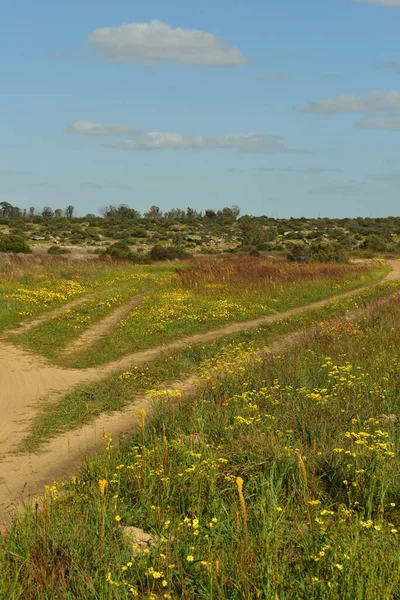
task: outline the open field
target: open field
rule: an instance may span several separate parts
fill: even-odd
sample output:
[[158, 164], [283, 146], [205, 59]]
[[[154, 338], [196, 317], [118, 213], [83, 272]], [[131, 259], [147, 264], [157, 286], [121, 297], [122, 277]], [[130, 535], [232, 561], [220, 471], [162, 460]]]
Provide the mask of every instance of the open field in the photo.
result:
[[[38, 324], [9, 335], [8, 340], [24, 348], [52, 359], [57, 364], [74, 368], [92, 367], [136, 351], [159, 345], [174, 339], [215, 328], [231, 321], [245, 321], [315, 301], [377, 281], [385, 271], [384, 267], [370, 266], [369, 270], [360, 265], [334, 264], [297, 264], [248, 258], [225, 260], [202, 260], [184, 264], [173, 273], [171, 267], [128, 267], [125, 275], [115, 276], [113, 286], [95, 297]], [[133, 296], [144, 290], [153, 287], [152, 293], [143, 297], [131, 311], [117, 321], [106, 337], [88, 336], [92, 343], [77, 345], [65, 353], [65, 349], [87, 329], [126, 300], [130, 289]], [[95, 282], [99, 289], [103, 285], [100, 278]], [[19, 298], [21, 293], [18, 288], [13, 297]], [[104, 276], [105, 286], [109, 281]]]
[[[255, 258], [180, 263], [161, 267], [118, 264], [112, 274], [110, 263], [85, 264], [79, 283], [85, 290], [34, 308], [30, 316], [17, 308], [21, 286], [40, 292], [38, 272], [7, 275], [2, 293], [8, 304], [0, 345], [3, 409], [0, 511], [4, 519], [9, 512], [9, 500], [35, 493], [46, 482], [45, 497], [17, 515], [0, 541], [0, 592], [8, 598], [257, 598], [397, 598], [398, 539], [396, 447], [398, 442], [396, 397], [399, 376], [396, 357], [400, 325], [397, 321], [400, 265], [292, 264]], [[62, 263], [34, 263], [42, 266], [46, 292], [56, 289]], [[143, 528], [151, 537], [149, 546], [132, 548], [123, 531], [130, 526]], [[136, 422], [140, 425], [116, 450], [107, 432], [116, 439]], [[86, 448], [108, 446], [78, 468]], [[52, 484], [53, 478], [75, 467], [73, 478]]]
[[[111, 309], [147, 286], [150, 287], [157, 276], [167, 277], [175, 271], [169, 266], [160, 267], [141, 267], [130, 265], [124, 261], [116, 262], [93, 260], [85, 260], [78, 262], [71, 262], [61, 258], [56, 259], [48, 257], [13, 257], [0, 255], [0, 331], [39, 315], [49, 310], [64, 306], [72, 311], [71, 320], [78, 331], [97, 317], [96, 310], [100, 311], [98, 319], [105, 314], [105, 308]], [[64, 312], [55, 310], [56, 315]], [[99, 299], [101, 306], [96, 306]], [[85, 310], [85, 303], [89, 304]]]

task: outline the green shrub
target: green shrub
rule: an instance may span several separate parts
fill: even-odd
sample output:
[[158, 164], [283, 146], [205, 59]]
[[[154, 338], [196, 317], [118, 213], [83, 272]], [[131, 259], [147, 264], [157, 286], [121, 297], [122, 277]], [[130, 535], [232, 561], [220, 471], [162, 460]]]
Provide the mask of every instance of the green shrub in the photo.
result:
[[154, 245], [150, 252], [149, 257], [154, 261], [158, 261], [180, 259], [187, 258], [189, 255], [183, 248], [178, 246], [169, 247], [165, 247], [158, 245]]
[[133, 254], [129, 246], [126, 242], [117, 242], [109, 246], [104, 252], [105, 255], [117, 258], [131, 259]]
[[0, 252], [13, 253], [23, 253], [28, 254], [32, 252], [32, 250], [23, 237], [16, 235], [8, 235], [0, 238]]
[[137, 253], [131, 251], [129, 245], [125, 242], [120, 241], [113, 244], [108, 247], [103, 253], [104, 256], [109, 256], [113, 258], [127, 259], [133, 262], [140, 263], [147, 263], [150, 261], [146, 255], [141, 255]]
[[288, 248], [287, 259], [292, 262], [307, 262], [310, 258], [310, 253], [311, 251], [310, 246], [303, 244], [290, 244]]
[[377, 252], [384, 252], [388, 250], [386, 241], [379, 236], [374, 234], [368, 234], [365, 239], [360, 246], [360, 248]]
[[47, 252], [48, 254], [53, 255], [61, 255], [68, 254], [71, 252], [66, 248], [61, 246], [53, 245], [54, 246], [50, 246]]

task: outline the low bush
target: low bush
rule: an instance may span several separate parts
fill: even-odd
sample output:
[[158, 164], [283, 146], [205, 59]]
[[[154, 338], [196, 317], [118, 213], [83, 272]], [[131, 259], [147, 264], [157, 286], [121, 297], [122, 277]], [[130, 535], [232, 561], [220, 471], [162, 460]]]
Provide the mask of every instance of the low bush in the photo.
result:
[[0, 252], [13, 253], [23, 253], [28, 254], [32, 252], [32, 250], [23, 237], [16, 235], [8, 235], [0, 237]]
[[60, 246], [55, 245], [50, 247], [49, 248], [47, 252], [50, 255], [62, 255], [69, 254], [70, 252], [67, 248]]
[[178, 246], [169, 247], [165, 247], [158, 245], [154, 245], [149, 254], [149, 258], [154, 261], [158, 261], [179, 259], [183, 259], [188, 257], [189, 255], [183, 248]]

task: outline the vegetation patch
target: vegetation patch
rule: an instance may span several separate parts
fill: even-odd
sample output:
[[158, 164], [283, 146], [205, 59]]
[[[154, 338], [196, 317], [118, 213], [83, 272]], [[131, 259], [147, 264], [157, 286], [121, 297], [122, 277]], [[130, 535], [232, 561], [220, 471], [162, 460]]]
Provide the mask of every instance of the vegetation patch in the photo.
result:
[[179, 270], [176, 277], [165, 281], [164, 285], [146, 298], [127, 318], [122, 320], [106, 340], [101, 340], [90, 348], [71, 357], [66, 364], [77, 368], [88, 367], [101, 364], [139, 350], [159, 345], [180, 337], [213, 329], [233, 321], [244, 321], [296, 307], [378, 281], [387, 268], [374, 265], [367, 271], [365, 266], [341, 264], [300, 264], [256, 258], [245, 259], [203, 260], [188, 263], [186, 268]]
[[[170, 351], [158, 359], [141, 365], [133, 365], [130, 369], [117, 373], [106, 380], [80, 387], [60, 398], [42, 403], [36, 416], [31, 423], [28, 434], [22, 441], [17, 450], [19, 452], [37, 452], [52, 438], [60, 434], [80, 427], [91, 422], [101, 414], [121, 410], [134, 401], [135, 396], [142, 394], [158, 386], [170, 385], [175, 381], [203, 371], [209, 360], [215, 357], [224, 355], [229, 369], [234, 356], [238, 358], [240, 363], [244, 355], [249, 356], [260, 352], [263, 348], [295, 331], [305, 331], [311, 327], [327, 322], [335, 326], [333, 321], [360, 307], [366, 307], [380, 298], [389, 296], [400, 289], [400, 283], [395, 282], [383, 284], [358, 293], [348, 298], [336, 299], [325, 306], [286, 318], [266, 325], [225, 336], [219, 340], [189, 345], [180, 350]], [[342, 327], [338, 323], [337, 332]], [[328, 331], [323, 325], [324, 334]]]
[[118, 449], [112, 449], [112, 439], [105, 437], [106, 451], [88, 460], [70, 480], [47, 486], [41, 510], [27, 510], [16, 519], [0, 542], [1, 573], [0, 586], [7, 598], [79, 597], [110, 598], [294, 598], [302, 600], [395, 599], [399, 594], [398, 573], [400, 554], [398, 389], [400, 385], [398, 350], [400, 340], [399, 299], [385, 306], [344, 325], [324, 324], [319, 334], [280, 356], [248, 359], [248, 349], [232, 354], [223, 349], [204, 363], [199, 372], [204, 388], [196, 398], [179, 401], [178, 392], [156, 387], [151, 393], [156, 414], [150, 422], [142, 410], [137, 431]]

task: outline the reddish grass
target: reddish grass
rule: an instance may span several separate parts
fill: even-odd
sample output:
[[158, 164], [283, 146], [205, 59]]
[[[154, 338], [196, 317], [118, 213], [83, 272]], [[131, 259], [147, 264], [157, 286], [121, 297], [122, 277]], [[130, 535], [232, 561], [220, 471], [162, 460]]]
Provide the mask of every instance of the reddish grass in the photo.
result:
[[213, 259], [201, 260], [194, 260], [191, 268], [178, 272], [183, 287], [187, 287], [202, 284], [247, 285], [259, 285], [271, 283], [278, 284], [296, 283], [309, 280], [320, 279], [341, 280], [348, 277], [353, 278], [360, 276], [367, 271], [365, 266], [356, 264], [334, 263], [294, 263], [284, 262], [280, 260], [255, 257], [237, 258], [218, 260]]

